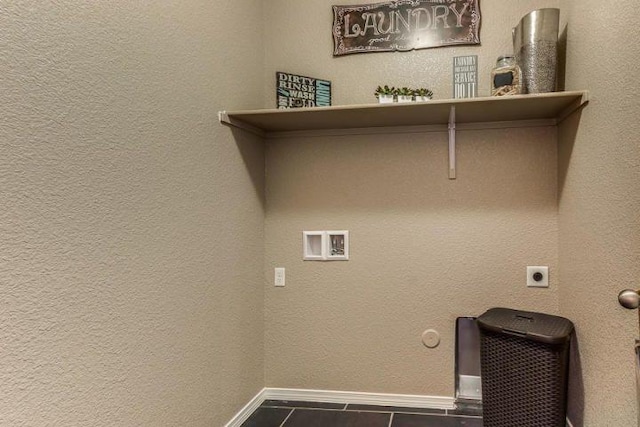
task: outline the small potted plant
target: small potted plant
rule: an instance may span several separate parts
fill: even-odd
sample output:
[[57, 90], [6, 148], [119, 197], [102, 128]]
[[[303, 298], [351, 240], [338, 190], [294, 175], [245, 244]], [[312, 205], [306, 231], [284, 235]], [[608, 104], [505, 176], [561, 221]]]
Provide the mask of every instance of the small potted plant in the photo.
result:
[[405, 103], [412, 102], [413, 98], [413, 92], [415, 92], [411, 89], [406, 87], [403, 87], [397, 90], [397, 98], [399, 103]]
[[433, 92], [431, 90], [424, 88], [419, 88], [414, 91], [415, 100], [418, 102], [422, 102], [431, 100], [433, 96]]
[[375, 95], [379, 103], [383, 104], [384, 103], [394, 103], [394, 97], [396, 90], [394, 87], [390, 87], [387, 85], [383, 86], [378, 86], [375, 92]]

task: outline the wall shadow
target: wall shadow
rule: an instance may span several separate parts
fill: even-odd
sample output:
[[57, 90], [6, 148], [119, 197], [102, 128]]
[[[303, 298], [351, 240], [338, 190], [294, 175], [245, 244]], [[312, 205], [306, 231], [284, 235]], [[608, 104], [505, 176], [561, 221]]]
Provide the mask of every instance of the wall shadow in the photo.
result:
[[568, 117], [561, 123], [558, 126], [558, 201], [562, 200], [562, 197], [569, 171], [571, 161], [571, 157], [575, 146], [582, 111], [579, 109]]
[[551, 126], [513, 129], [463, 130], [457, 133], [457, 161], [458, 175], [456, 180], [448, 180], [448, 141], [446, 132], [352, 135], [321, 137], [281, 138], [270, 140], [267, 152], [267, 184], [271, 205], [282, 212], [327, 211], [369, 214], [376, 212], [427, 213], [464, 212], [543, 212], [553, 214], [557, 208], [557, 129]]
[[260, 201], [263, 211], [266, 207], [265, 192], [265, 141], [260, 137], [244, 130], [235, 128], [230, 128], [231, 134], [234, 141], [243, 160], [247, 173], [249, 176], [256, 194]]

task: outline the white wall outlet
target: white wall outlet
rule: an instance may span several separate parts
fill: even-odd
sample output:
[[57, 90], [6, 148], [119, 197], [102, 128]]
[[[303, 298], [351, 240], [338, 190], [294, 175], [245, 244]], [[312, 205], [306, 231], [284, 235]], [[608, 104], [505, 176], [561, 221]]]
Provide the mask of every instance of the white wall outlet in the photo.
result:
[[549, 287], [549, 268], [546, 266], [527, 266], [527, 287], [534, 287], [545, 288]]
[[275, 268], [274, 271], [275, 272], [274, 276], [274, 286], [279, 287], [284, 287], [285, 285], [285, 268]]

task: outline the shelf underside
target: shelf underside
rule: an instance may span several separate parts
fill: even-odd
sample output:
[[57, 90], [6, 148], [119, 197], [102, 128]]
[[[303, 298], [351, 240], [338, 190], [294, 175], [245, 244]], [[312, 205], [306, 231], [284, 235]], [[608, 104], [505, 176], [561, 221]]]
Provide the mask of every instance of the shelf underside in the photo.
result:
[[446, 125], [450, 120], [451, 107], [455, 107], [455, 120], [456, 124], [548, 120], [554, 125], [588, 102], [588, 93], [584, 91], [571, 91], [540, 94], [448, 100], [434, 100], [422, 103], [353, 105], [279, 110], [278, 109], [220, 112], [220, 121], [225, 124], [247, 129], [264, 136], [277, 133], [303, 131], [340, 130], [366, 128]]

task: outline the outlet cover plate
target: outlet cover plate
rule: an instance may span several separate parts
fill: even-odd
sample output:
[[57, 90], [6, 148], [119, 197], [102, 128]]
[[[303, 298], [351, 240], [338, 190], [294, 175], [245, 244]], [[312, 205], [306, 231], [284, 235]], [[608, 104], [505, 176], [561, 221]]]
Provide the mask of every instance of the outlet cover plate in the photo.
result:
[[285, 268], [280, 267], [276, 267], [274, 270], [274, 286], [279, 287], [284, 287], [285, 285]]
[[[545, 288], [549, 287], [549, 266], [527, 266], [527, 287]], [[540, 275], [543, 276], [536, 281], [536, 275]]]

